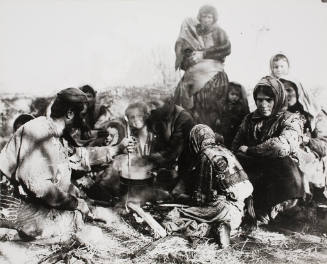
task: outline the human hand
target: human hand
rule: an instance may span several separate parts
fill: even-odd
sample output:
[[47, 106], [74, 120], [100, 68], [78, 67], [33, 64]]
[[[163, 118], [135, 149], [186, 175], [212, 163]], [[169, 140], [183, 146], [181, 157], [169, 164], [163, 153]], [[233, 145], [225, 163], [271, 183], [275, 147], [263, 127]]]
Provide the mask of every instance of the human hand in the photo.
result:
[[131, 137], [126, 137], [120, 142], [119, 147], [121, 150], [125, 150], [129, 153], [135, 152], [136, 147], [136, 143], [137, 143], [135, 138]]
[[239, 147], [238, 151], [246, 154], [247, 150], [248, 150], [248, 146], [243, 145]]

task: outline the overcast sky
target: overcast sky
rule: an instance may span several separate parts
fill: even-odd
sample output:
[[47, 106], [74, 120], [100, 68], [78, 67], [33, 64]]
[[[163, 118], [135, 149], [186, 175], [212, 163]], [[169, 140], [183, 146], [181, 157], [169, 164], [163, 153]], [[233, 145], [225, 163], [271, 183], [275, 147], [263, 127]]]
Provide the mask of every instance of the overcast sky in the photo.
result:
[[219, 15], [218, 23], [225, 29], [232, 43], [232, 53], [226, 60], [225, 69], [230, 79], [237, 81], [250, 88], [264, 75], [269, 74], [269, 59], [275, 53], [281, 51], [289, 56], [293, 73], [309, 87], [327, 86], [327, 3], [323, 4], [320, 0], [217, 0], [213, 1], [173, 0], [8, 0], [0, 0], [0, 92], [22, 92], [39, 95], [50, 95], [63, 88], [89, 83], [99, 90], [115, 85], [143, 85], [157, 82], [159, 77], [151, 58], [154, 51], [164, 54], [164, 60], [174, 69], [174, 44], [179, 32], [182, 20], [189, 16], [196, 16], [200, 5], [211, 4], [217, 7]]

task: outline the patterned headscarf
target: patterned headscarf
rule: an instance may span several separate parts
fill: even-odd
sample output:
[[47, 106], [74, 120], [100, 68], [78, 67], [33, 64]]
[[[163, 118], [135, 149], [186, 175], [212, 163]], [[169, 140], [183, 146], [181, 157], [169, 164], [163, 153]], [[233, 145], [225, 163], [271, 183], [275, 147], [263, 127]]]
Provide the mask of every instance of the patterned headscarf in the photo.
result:
[[[254, 100], [256, 100], [257, 93], [260, 86], [265, 86], [270, 88], [274, 96], [274, 104], [271, 115], [272, 116], [276, 115], [287, 110], [287, 104], [286, 93], [283, 84], [277, 79], [271, 76], [265, 76], [267, 77], [263, 77], [255, 87], [253, 93]], [[256, 113], [257, 115], [257, 110]]]
[[199, 124], [194, 126], [190, 132], [190, 147], [192, 151], [196, 154], [197, 154], [202, 151], [209, 147], [216, 145], [215, 134], [213, 131], [209, 126], [203, 124]]

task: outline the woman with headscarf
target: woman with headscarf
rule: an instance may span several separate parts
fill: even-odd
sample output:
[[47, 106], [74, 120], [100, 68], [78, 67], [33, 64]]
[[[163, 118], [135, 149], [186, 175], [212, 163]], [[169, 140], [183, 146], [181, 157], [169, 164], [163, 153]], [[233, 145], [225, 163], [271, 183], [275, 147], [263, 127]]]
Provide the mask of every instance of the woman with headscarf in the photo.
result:
[[191, 18], [186, 18], [182, 24], [180, 33], [175, 45], [176, 59], [175, 68], [186, 71], [185, 72], [175, 91], [175, 100], [176, 104], [181, 105], [192, 114], [196, 123], [204, 123], [214, 128], [217, 117], [217, 101], [225, 95], [228, 85], [228, 79], [227, 74], [223, 71], [224, 65], [225, 57], [231, 54], [231, 45], [226, 33], [216, 24], [218, 16], [215, 7], [206, 5], [200, 8], [197, 19]]
[[[193, 182], [194, 192], [192, 198], [194, 206], [178, 211], [184, 218], [194, 220], [201, 224], [196, 225], [203, 231], [207, 226], [207, 234], [202, 233], [202, 235], [207, 235], [211, 227], [213, 234], [219, 241], [222, 247], [226, 247], [229, 243], [229, 231], [238, 228], [244, 215], [244, 209], [245, 201], [252, 193], [253, 187], [242, 167], [233, 154], [228, 149], [221, 145], [217, 145], [215, 135], [212, 129], [206, 125], [198, 124], [191, 129], [189, 140], [190, 150], [194, 158], [193, 164], [195, 168]], [[198, 235], [199, 230], [195, 230]]]
[[319, 202], [327, 203], [327, 199], [324, 194], [326, 183], [326, 171], [327, 139], [327, 113], [317, 105], [313, 99], [311, 94], [296, 80], [289, 76], [284, 76], [279, 80], [284, 84], [287, 95], [288, 103], [288, 111], [300, 114], [303, 124], [303, 133], [301, 137], [300, 159], [301, 167], [304, 173], [307, 193], [311, 193], [309, 185], [312, 185], [313, 199]]
[[299, 138], [302, 129], [299, 115], [290, 113], [286, 111], [286, 94], [283, 84], [276, 79], [270, 76], [266, 76], [260, 80], [254, 89], [253, 94], [257, 109], [245, 117], [233, 142], [232, 148], [254, 185], [254, 206], [262, 221], [266, 222], [276, 217], [279, 212], [295, 205], [298, 198], [304, 197], [303, 176], [299, 168], [298, 158], [299, 142]]

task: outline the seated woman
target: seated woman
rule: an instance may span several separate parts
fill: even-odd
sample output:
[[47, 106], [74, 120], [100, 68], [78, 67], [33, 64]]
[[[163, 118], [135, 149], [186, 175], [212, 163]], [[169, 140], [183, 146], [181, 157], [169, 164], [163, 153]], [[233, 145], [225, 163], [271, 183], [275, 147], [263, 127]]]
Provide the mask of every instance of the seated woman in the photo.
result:
[[186, 18], [182, 24], [179, 36], [176, 42], [175, 47], [176, 57], [175, 68], [184, 70], [185, 72], [175, 91], [175, 102], [191, 113], [196, 123], [203, 123], [208, 125], [214, 129], [216, 118], [217, 120], [217, 101], [225, 95], [228, 85], [228, 79], [227, 75], [224, 71], [224, 65], [225, 57], [231, 54], [231, 44], [225, 31], [216, 24], [218, 17], [216, 8], [212, 6], [206, 5], [200, 8], [197, 18]]
[[286, 111], [286, 94], [283, 84], [273, 77], [267, 76], [260, 80], [254, 89], [253, 94], [257, 109], [245, 117], [233, 142], [232, 148], [254, 185], [254, 207], [265, 223], [271, 218], [275, 218], [278, 212], [295, 204], [298, 198], [304, 197], [303, 175], [299, 168], [298, 160], [299, 138], [301, 134], [301, 122], [299, 116]]
[[[283, 76], [280, 80], [284, 85], [287, 93], [288, 101], [288, 111], [300, 114], [303, 121], [303, 133], [301, 139], [302, 139], [300, 151], [300, 161], [302, 165], [301, 167], [304, 173], [306, 186], [306, 193], [313, 193], [313, 199], [318, 202], [327, 203], [327, 199], [324, 193], [326, 185], [326, 173], [327, 137], [327, 114], [316, 104], [311, 95], [301, 84], [289, 76]], [[312, 190], [310, 192], [310, 186]]]
[[[229, 246], [229, 233], [232, 228], [234, 230], [240, 226], [244, 212], [245, 199], [252, 195], [253, 187], [242, 167], [233, 154], [226, 148], [221, 145], [216, 144], [215, 134], [212, 129], [205, 125], [200, 124], [193, 127], [190, 133], [189, 141], [191, 152], [194, 157], [193, 163], [189, 165], [195, 165], [193, 184], [194, 189], [193, 202], [197, 206], [179, 210], [180, 216], [184, 218], [172, 223], [179, 225], [191, 221], [186, 219], [191, 219], [196, 220], [199, 224], [196, 229], [202, 229], [202, 235], [208, 235], [210, 227], [214, 229], [212, 233], [219, 241], [222, 247]], [[168, 220], [165, 224], [169, 228], [174, 227]], [[200, 230], [195, 230], [198, 234]]]

